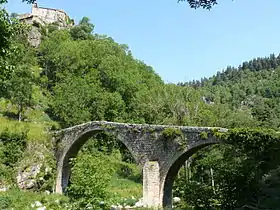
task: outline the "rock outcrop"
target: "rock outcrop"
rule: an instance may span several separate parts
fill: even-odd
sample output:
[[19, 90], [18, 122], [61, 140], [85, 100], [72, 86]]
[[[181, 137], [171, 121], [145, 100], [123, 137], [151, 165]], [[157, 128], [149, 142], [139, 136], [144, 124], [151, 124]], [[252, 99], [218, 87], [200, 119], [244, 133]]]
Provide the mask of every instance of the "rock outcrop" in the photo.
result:
[[26, 170], [22, 171], [19, 172], [17, 178], [17, 183], [20, 189], [24, 189], [25, 190], [34, 188], [36, 184], [36, 178], [40, 171], [42, 164], [35, 164], [30, 167], [29, 166]]
[[59, 28], [66, 28], [71, 27], [74, 25], [74, 21], [62, 10], [49, 8], [38, 7], [37, 3], [34, 3], [32, 7], [32, 12], [30, 13], [19, 15], [19, 20], [28, 24], [32, 25], [32, 28], [28, 35], [28, 39], [32, 46], [37, 47], [40, 45], [42, 35], [40, 31], [40, 25], [43, 26], [50, 24], [54, 24]]

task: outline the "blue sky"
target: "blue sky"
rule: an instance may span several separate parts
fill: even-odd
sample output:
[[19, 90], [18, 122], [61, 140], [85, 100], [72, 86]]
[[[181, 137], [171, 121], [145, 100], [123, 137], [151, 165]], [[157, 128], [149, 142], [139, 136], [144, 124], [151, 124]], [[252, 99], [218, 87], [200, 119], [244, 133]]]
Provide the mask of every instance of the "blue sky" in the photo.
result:
[[[190, 9], [186, 3], [177, 3], [177, 0], [113, 0], [109, 1], [101, 0], [38, 0], [39, 6], [62, 9], [78, 22], [83, 16], [88, 16], [95, 25], [95, 32], [110, 36], [117, 42], [128, 45], [136, 58], [152, 66], [159, 75], [167, 82], [183, 82], [211, 76], [228, 65], [238, 66], [241, 62], [257, 57], [267, 56], [271, 53], [280, 54], [280, 30], [279, 26], [280, 14], [280, 0], [223, 0], [210, 11], [200, 9], [196, 10]], [[31, 6], [23, 3], [19, 0], [10, 0], [6, 7], [9, 12], [25, 13], [31, 11]]]

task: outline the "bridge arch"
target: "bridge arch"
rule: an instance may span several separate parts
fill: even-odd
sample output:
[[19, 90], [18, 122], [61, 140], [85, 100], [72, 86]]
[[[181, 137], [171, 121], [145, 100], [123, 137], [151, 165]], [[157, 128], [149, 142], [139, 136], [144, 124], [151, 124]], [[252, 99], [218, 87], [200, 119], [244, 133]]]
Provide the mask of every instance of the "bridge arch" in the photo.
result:
[[127, 148], [136, 162], [137, 163], [139, 162], [139, 158], [137, 156], [137, 152], [135, 152], [132, 146], [132, 141], [127, 141], [127, 138], [123, 138], [124, 135], [120, 135], [118, 131], [110, 127], [102, 126], [95, 126], [93, 127], [89, 126], [88, 128], [84, 129], [77, 130], [77, 132], [72, 132], [67, 135], [67, 130], [63, 137], [58, 144], [56, 153], [57, 159], [57, 167], [56, 190], [57, 193], [63, 193], [68, 185], [71, 172], [71, 168], [70, 159], [75, 158], [82, 147], [93, 135], [102, 132], [106, 134], [112, 135]]
[[208, 146], [223, 143], [215, 139], [210, 138], [205, 141], [201, 142], [194, 142], [196, 143], [190, 145], [182, 152], [177, 154], [173, 159], [169, 167], [166, 171], [166, 175], [163, 180], [162, 187], [162, 206], [165, 208], [172, 208], [173, 200], [172, 190], [174, 182], [175, 179], [180, 169], [187, 160], [194, 154], [200, 150]]

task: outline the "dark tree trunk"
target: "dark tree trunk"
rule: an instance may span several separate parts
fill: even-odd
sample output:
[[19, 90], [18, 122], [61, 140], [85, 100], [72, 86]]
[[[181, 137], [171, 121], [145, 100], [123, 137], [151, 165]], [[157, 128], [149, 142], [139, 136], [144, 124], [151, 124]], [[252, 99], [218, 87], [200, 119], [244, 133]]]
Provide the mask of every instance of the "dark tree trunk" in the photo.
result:
[[18, 105], [18, 121], [22, 121], [22, 117], [23, 107], [20, 103], [20, 105]]

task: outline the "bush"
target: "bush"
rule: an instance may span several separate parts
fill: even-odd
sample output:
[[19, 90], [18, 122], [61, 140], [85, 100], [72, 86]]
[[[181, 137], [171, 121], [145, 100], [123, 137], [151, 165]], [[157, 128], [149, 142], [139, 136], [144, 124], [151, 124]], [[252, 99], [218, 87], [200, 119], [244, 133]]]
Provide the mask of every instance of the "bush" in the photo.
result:
[[25, 148], [26, 146], [26, 133], [13, 133], [6, 131], [2, 132], [0, 132], [0, 185], [4, 185], [9, 184], [12, 182], [13, 177], [13, 173], [14, 167], [18, 162], [22, 156]]
[[10, 185], [8, 184], [12, 183], [12, 168], [8, 167], [5, 165], [1, 163], [0, 164], [0, 187], [1, 185], [3, 186]]
[[[79, 208], [83, 208], [91, 206], [95, 209], [100, 208], [100, 202], [103, 202], [108, 199], [109, 196], [107, 188], [108, 188], [113, 173], [113, 169], [111, 168], [106, 156], [98, 152], [93, 155], [85, 153], [79, 154], [77, 158], [71, 161], [73, 165], [72, 172], [69, 186], [67, 189], [67, 193], [72, 201], [78, 204]], [[104, 206], [106, 206], [106, 202]]]
[[215, 195], [215, 194], [212, 187], [205, 184], [194, 181], [191, 181], [187, 183], [182, 178], [181, 180], [177, 180], [177, 182], [175, 188], [175, 195], [178, 196], [183, 199], [183, 202], [181, 202], [179, 207], [183, 209], [187, 209], [193, 207], [195, 207], [195, 209], [220, 209], [220, 204], [219, 200], [218, 195]]
[[0, 196], [0, 209], [6, 209], [10, 207], [12, 203], [11, 199], [9, 197], [5, 196]]
[[26, 146], [26, 140], [27, 136], [26, 133], [19, 133], [21, 134], [15, 133], [11, 133], [7, 131], [5, 131], [0, 134], [0, 147], [1, 151], [0, 154], [4, 156], [2, 157], [0, 157], [1, 158], [0, 162], [7, 166], [13, 167], [18, 161], [22, 156], [23, 153]]

